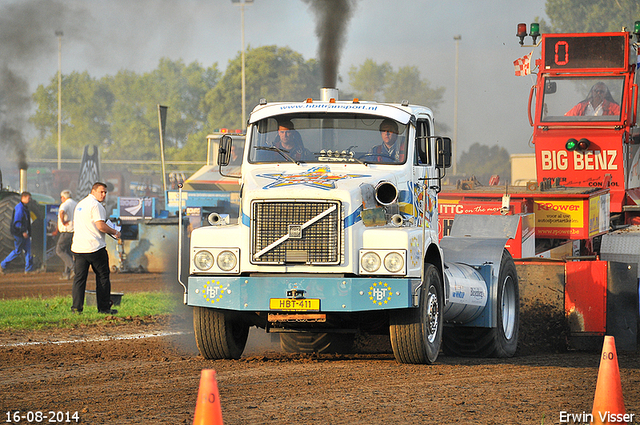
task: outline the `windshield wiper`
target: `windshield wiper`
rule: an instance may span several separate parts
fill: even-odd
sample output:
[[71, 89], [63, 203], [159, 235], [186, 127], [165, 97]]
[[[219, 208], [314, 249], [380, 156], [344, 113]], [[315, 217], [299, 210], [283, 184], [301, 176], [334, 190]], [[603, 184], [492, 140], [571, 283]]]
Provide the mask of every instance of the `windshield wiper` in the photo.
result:
[[300, 165], [302, 161], [298, 161], [292, 158], [288, 153], [289, 151], [281, 149], [277, 147], [273, 146], [255, 146], [255, 149], [260, 150], [274, 151], [279, 153], [282, 157], [298, 165]]

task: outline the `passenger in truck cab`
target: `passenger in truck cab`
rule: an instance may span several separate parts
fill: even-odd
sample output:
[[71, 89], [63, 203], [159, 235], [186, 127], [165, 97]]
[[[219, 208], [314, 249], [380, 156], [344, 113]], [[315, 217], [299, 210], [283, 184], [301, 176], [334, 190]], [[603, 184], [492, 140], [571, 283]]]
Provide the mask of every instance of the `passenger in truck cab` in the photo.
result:
[[395, 162], [404, 162], [406, 149], [405, 142], [398, 142], [398, 123], [391, 119], [384, 119], [379, 127], [380, 132], [383, 143], [372, 148], [367, 156], [376, 158], [375, 161], [384, 163]]
[[586, 98], [575, 106], [564, 115], [569, 116], [592, 116], [615, 115], [620, 115], [620, 107], [613, 98], [606, 84], [602, 82], [595, 83]]
[[[295, 160], [300, 161], [314, 160], [314, 156], [309, 150], [305, 148], [299, 132], [295, 130], [293, 123], [288, 120], [278, 122], [278, 133], [274, 141], [273, 146], [287, 152], [289, 156]], [[282, 158], [278, 153], [272, 152], [276, 156], [272, 158], [271, 157], [267, 160], [281, 160]]]

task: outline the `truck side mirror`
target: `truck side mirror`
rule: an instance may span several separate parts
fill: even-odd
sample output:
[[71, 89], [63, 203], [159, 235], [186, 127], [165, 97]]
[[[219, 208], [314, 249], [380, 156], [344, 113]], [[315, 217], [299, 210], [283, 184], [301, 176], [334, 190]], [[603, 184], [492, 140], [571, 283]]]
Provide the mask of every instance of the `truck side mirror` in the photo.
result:
[[447, 137], [437, 137], [436, 140], [436, 167], [441, 168], [447, 168], [451, 167], [452, 148], [451, 139]]
[[231, 136], [227, 135], [223, 135], [219, 142], [218, 157], [218, 164], [220, 167], [229, 165], [231, 153], [232, 140]]

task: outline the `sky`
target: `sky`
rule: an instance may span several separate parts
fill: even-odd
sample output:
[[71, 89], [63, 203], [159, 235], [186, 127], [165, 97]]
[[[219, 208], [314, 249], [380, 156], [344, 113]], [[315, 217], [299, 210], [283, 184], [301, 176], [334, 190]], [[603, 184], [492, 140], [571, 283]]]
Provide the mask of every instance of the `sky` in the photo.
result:
[[[531, 23], [537, 16], [546, 19], [543, 0], [516, 2], [512, 0], [354, 0], [355, 7], [348, 22], [338, 70], [338, 88], [348, 92], [348, 70], [370, 59], [378, 63], [389, 62], [395, 70], [403, 66], [416, 66], [433, 87], [445, 87], [444, 101], [436, 111], [436, 121], [446, 124], [454, 136], [455, 46], [454, 36], [460, 35], [459, 54], [457, 149], [458, 157], [474, 143], [503, 146], [510, 154], [534, 152], [529, 143], [532, 131], [527, 116], [528, 91], [534, 82], [533, 76], [519, 77], [514, 76], [513, 61], [532, 51], [521, 47], [515, 34], [517, 22]], [[0, 0], [0, 70], [7, 69], [24, 80], [30, 92], [56, 78], [58, 67], [58, 38], [54, 32], [62, 31], [62, 73], [87, 71], [95, 79], [125, 69], [141, 73], [152, 71], [163, 57], [210, 66], [215, 63], [223, 73], [229, 61], [238, 55], [242, 47], [241, 7], [230, 0], [106, 0], [101, 1], [59, 0]], [[268, 45], [286, 46], [303, 55], [304, 59], [318, 58], [318, 39], [315, 33], [315, 17], [307, 0], [256, 0], [244, 7], [244, 44], [253, 48]], [[10, 115], [13, 108], [4, 101], [0, 108], [0, 117]], [[248, 105], [257, 103], [258, 99], [247, 99]], [[298, 99], [267, 99], [273, 101]]]

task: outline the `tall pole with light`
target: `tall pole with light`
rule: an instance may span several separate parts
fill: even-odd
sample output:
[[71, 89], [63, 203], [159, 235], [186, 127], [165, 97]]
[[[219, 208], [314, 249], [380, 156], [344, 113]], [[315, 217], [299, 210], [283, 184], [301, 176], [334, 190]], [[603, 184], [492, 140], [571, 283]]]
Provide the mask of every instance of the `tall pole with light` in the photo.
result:
[[58, 39], [58, 105], [57, 128], [57, 165], [59, 171], [61, 168], [61, 41], [63, 34], [62, 30], [58, 30], [54, 32]]
[[232, 3], [240, 5], [241, 11], [241, 42], [242, 46], [241, 53], [241, 72], [242, 96], [241, 105], [242, 109], [241, 114], [242, 119], [241, 126], [243, 129], [246, 121], [246, 96], [245, 73], [245, 51], [244, 28], [244, 8], [245, 4], [249, 4], [253, 3], [253, 0], [232, 0]]
[[459, 46], [459, 42], [461, 39], [461, 35], [455, 35], [454, 38], [456, 46], [455, 53], [455, 69], [454, 98], [454, 128], [453, 133], [452, 154], [453, 158], [452, 163], [452, 174], [455, 176], [457, 173], [457, 132], [458, 110], [458, 76]]

